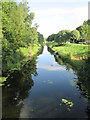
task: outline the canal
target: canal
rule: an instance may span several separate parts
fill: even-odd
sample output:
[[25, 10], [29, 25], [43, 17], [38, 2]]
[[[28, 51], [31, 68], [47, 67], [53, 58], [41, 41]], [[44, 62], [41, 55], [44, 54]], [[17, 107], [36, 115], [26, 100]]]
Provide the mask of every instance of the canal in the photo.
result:
[[18, 71], [14, 71], [7, 79], [6, 85], [3, 88], [3, 111], [3, 118], [88, 118], [89, 114], [87, 112], [88, 101], [82, 93], [77, 84], [78, 78], [77, 74], [73, 70], [72, 68], [68, 69], [67, 69], [66, 65], [61, 65], [57, 62], [56, 61], [54, 55], [49, 52], [47, 48], [47, 46], [45, 46], [41, 54], [40, 54], [34, 58], [30, 62], [30, 60], [24, 65], [22, 69]]

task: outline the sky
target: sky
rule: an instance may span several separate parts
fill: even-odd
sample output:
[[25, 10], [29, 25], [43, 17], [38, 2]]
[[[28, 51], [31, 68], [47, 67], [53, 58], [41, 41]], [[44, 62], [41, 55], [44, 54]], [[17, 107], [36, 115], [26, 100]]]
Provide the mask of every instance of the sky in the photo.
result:
[[35, 13], [35, 17], [33, 21], [33, 26], [36, 22], [39, 25], [38, 30], [41, 34], [43, 34], [46, 38], [50, 35], [54, 33], [58, 33], [61, 30], [68, 29], [72, 30], [77, 29], [75, 28], [83, 24], [83, 21], [88, 20], [88, 4], [89, 0], [27, 0], [29, 4], [27, 5], [30, 7], [30, 11]]

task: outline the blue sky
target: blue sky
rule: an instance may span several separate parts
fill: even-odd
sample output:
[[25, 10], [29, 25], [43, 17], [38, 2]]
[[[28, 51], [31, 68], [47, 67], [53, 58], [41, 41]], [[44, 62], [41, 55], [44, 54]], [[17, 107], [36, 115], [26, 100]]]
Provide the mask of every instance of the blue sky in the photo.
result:
[[88, 2], [90, 1], [86, 0], [27, 0], [29, 3], [30, 11], [35, 13], [35, 19], [33, 20], [33, 24], [36, 23], [40, 24], [39, 25], [38, 31], [44, 35], [46, 37], [48, 37], [50, 34], [59, 32], [60, 30], [64, 29], [68, 29], [72, 30], [79, 26], [80, 25], [84, 23], [82, 22], [88, 19]]

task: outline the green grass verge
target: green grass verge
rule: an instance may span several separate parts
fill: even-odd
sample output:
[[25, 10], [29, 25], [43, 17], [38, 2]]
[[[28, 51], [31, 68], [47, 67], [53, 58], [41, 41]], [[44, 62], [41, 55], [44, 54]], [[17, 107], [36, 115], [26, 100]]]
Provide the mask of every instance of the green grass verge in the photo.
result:
[[23, 47], [19, 47], [21, 48], [19, 49], [25, 58], [26, 61], [29, 57], [29, 55], [28, 51], [31, 50], [32, 54], [32, 58], [36, 53], [37, 55], [38, 49], [40, 46], [39, 46], [35, 44], [36, 45], [30, 46], [27, 48]]
[[[72, 59], [80, 57], [88, 57], [86, 56], [90, 54], [89, 45], [79, 44], [75, 44], [69, 43], [71, 44], [67, 44], [64, 46], [53, 47], [55, 46], [53, 45], [57, 43], [52, 42], [54, 43], [50, 43], [48, 44], [50, 48], [51, 46], [52, 50], [55, 50], [53, 51], [60, 53], [58, 54], [64, 57], [71, 57], [71, 59]], [[78, 60], [79, 59], [77, 59], [77, 60]]]
[[[9, 58], [11, 57], [11, 59], [7, 59], [9, 60], [8, 61], [8, 65], [10, 69], [9, 72], [11, 72], [15, 70], [20, 70], [21, 68], [25, 63], [25, 62], [29, 60], [29, 52], [28, 54], [29, 49], [31, 50], [32, 54], [32, 59], [34, 56], [35, 55], [38, 53], [39, 47], [41, 47], [41, 46], [36, 44], [32, 46], [27, 47], [29, 48], [22, 47], [21, 47], [17, 50], [16, 54], [12, 54], [14, 55], [12, 56], [9, 56]], [[0, 78], [0, 85], [1, 87], [6, 79], [6, 76], [5, 78], [4, 76]], [[11, 60], [14, 62], [12, 64]]]

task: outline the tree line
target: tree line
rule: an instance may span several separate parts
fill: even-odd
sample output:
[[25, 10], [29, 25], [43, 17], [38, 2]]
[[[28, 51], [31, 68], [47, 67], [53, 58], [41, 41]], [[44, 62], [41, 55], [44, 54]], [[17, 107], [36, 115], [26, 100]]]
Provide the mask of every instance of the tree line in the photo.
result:
[[[32, 24], [32, 22], [34, 18], [35, 14], [29, 10], [28, 3], [26, 2], [20, 2], [18, 5], [14, 0], [11, 2], [2, 2], [2, 69], [3, 71], [7, 71], [11, 69], [10, 65], [12, 64], [12, 65], [17, 63], [19, 61], [20, 62], [23, 58], [23, 56], [21, 52], [20, 54], [19, 48], [21, 47], [25, 47], [27, 48], [28, 46], [41, 45], [39, 44], [43, 45], [44, 43], [44, 39], [43, 35], [38, 32], [37, 29], [38, 25], [36, 23], [33, 27]], [[19, 60], [17, 57], [19, 56]], [[18, 59], [18, 61], [17, 60]]]
[[48, 41], [54, 41], [58, 43], [58, 45], [62, 45], [60, 44], [65, 43], [68, 41], [75, 43], [82, 42], [88, 42], [90, 39], [90, 34], [89, 36], [90, 32], [90, 20], [86, 21], [85, 21], [82, 23], [84, 24], [78, 27], [74, 30], [70, 31], [71, 30], [62, 30], [57, 33], [58, 34], [53, 34], [48, 37], [47, 40]]

